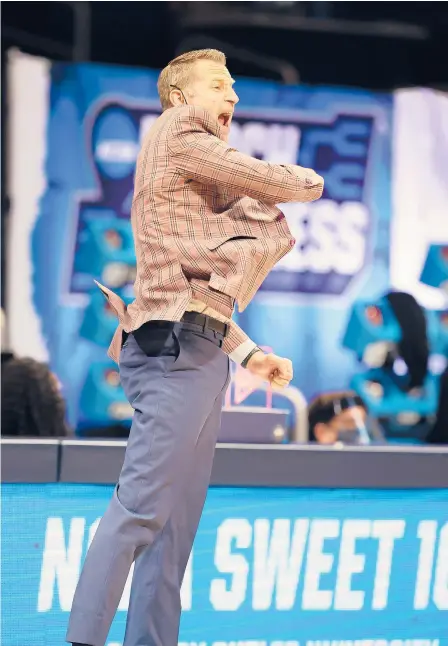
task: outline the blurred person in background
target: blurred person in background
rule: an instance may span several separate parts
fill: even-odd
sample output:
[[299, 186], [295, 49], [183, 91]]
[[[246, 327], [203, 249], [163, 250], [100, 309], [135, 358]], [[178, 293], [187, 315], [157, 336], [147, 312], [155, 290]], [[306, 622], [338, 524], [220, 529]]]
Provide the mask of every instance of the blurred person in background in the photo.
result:
[[440, 378], [440, 389], [438, 407], [436, 418], [436, 422], [426, 438], [426, 442], [430, 444], [448, 444], [448, 367]]
[[[387, 355], [384, 366], [400, 389], [416, 396], [422, 393], [428, 371], [428, 365], [430, 352], [426, 316], [423, 308], [411, 294], [404, 292], [392, 291], [385, 295], [400, 326], [401, 338], [396, 347]], [[405, 376], [398, 377], [394, 370], [394, 363], [398, 356], [405, 362], [407, 372]]]
[[329, 393], [316, 397], [310, 404], [308, 413], [309, 435], [309, 441], [321, 444], [369, 444], [371, 440], [372, 425], [368, 418], [368, 411], [363, 401], [356, 393], [348, 391]]
[[58, 437], [67, 436], [68, 429], [65, 419], [65, 402], [61, 394], [59, 382], [56, 377], [49, 369], [47, 365], [29, 358], [11, 358], [2, 365], [1, 411], [1, 436]]
[[307, 202], [319, 199], [323, 191], [323, 179], [313, 171], [296, 165], [267, 163], [236, 151], [227, 144], [237, 98], [224, 54], [216, 50], [199, 50], [181, 55], [162, 70], [157, 84], [163, 112], [145, 137], [137, 163], [131, 218], [137, 259], [134, 302], [127, 306], [117, 294], [99, 284], [120, 320], [108, 354], [119, 364], [121, 383], [134, 412], [124, 463], [115, 492], [91, 543], [75, 593], [66, 640], [76, 645], [104, 646], [132, 564], [135, 560], [125, 638], [125, 646], [150, 645], [177, 646], [181, 609], [180, 589], [207, 493], [221, 417], [222, 404], [229, 377], [229, 358], [265, 381], [284, 387], [293, 379], [290, 360], [264, 353], [231, 319], [236, 303], [244, 310], [271, 269], [295, 244], [283, 213], [274, 205], [286, 202]]

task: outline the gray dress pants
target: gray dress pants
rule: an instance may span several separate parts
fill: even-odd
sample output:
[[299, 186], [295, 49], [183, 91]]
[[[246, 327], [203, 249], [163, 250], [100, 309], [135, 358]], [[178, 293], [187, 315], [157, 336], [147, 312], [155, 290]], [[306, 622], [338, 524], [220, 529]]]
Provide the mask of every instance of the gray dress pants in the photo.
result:
[[229, 359], [221, 349], [222, 337], [214, 331], [189, 323], [155, 323], [144, 350], [133, 334], [129, 335], [121, 351], [120, 376], [127, 398], [135, 410], [123, 466], [117, 486], [88, 551], [73, 602], [66, 640], [97, 646], [104, 646], [132, 564], [135, 563], [124, 646], [177, 646], [181, 611], [180, 588], [205, 501], [220, 423], [223, 398], [229, 379]]

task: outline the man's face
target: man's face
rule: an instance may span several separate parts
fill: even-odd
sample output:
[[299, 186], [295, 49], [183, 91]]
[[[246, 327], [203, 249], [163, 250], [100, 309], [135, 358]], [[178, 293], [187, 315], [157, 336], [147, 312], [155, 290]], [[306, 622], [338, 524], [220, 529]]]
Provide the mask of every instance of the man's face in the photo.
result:
[[228, 140], [231, 122], [235, 106], [239, 99], [233, 88], [234, 81], [231, 76], [225, 65], [215, 62], [207, 60], [198, 60], [194, 65], [190, 81], [187, 88], [181, 88], [186, 96], [189, 105], [201, 107], [208, 110], [218, 121], [221, 129], [221, 137], [224, 141]]
[[343, 435], [352, 432], [355, 434], [362, 425], [366, 423], [367, 414], [365, 409], [360, 406], [354, 406], [342, 411], [337, 415], [327, 424], [323, 423], [317, 424], [314, 431], [317, 441], [322, 444], [333, 444], [340, 439], [343, 439]]

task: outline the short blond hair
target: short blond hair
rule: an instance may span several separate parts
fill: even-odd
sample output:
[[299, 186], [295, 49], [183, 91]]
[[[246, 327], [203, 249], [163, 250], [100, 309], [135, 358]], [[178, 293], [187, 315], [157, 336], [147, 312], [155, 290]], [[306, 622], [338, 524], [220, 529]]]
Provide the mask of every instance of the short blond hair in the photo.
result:
[[183, 90], [190, 80], [192, 69], [197, 60], [209, 60], [226, 65], [226, 58], [225, 54], [215, 49], [203, 49], [201, 50], [194, 50], [180, 55], [168, 63], [168, 64], [160, 73], [157, 86], [163, 111], [171, 107], [170, 94], [173, 86], [176, 86]]

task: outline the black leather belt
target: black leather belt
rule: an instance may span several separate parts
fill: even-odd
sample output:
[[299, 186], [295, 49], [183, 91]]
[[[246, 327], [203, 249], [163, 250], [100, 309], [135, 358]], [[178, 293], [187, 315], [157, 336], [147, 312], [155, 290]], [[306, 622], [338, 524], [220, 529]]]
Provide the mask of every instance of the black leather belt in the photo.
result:
[[181, 320], [186, 322], [195, 324], [201, 326], [203, 330], [210, 329], [220, 334], [224, 337], [228, 336], [227, 335], [228, 329], [228, 324], [225, 323], [206, 315], [200, 313], [192, 312], [185, 312]]

